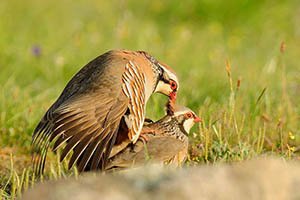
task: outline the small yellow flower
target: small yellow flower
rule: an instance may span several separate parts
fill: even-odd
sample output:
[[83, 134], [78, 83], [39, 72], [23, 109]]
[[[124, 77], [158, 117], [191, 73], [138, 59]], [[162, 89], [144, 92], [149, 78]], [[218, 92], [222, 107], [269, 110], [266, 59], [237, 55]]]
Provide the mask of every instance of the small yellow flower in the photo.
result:
[[295, 151], [295, 147], [290, 147], [290, 149], [293, 153]]
[[293, 139], [294, 141], [295, 137], [291, 131], [289, 133], [289, 137], [292, 141]]

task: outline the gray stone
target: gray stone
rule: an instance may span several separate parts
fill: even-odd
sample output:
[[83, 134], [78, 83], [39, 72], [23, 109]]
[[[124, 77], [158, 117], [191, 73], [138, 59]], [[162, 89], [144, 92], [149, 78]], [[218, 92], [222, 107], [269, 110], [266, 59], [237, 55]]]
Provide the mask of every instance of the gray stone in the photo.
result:
[[180, 199], [227, 200], [237, 199], [254, 200], [262, 199], [267, 200], [276, 199], [280, 200], [293, 199], [300, 199], [300, 167], [298, 163], [285, 161], [280, 159], [267, 158], [232, 164], [221, 164], [217, 166], [201, 166], [188, 168], [176, 169], [165, 168], [157, 165], [149, 165], [142, 168], [131, 169], [113, 174], [86, 174], [79, 177], [79, 180], [72, 179], [48, 182], [40, 184], [29, 191], [25, 192], [22, 199], [27, 200], [43, 199], [46, 200], [65, 200], [69, 199], [76, 200], [110, 199], [121, 200], [134, 199], [145, 200], [156, 199], [160, 200], [167, 199]]

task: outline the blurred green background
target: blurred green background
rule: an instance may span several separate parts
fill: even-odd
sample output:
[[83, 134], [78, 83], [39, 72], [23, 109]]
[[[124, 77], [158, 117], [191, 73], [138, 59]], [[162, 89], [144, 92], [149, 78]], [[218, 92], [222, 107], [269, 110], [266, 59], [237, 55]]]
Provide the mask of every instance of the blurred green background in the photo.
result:
[[[226, 70], [226, 57], [230, 60], [234, 88], [237, 80], [241, 76], [241, 86], [239, 91], [234, 115], [239, 123], [244, 118], [245, 123], [242, 141], [256, 141], [255, 136], [262, 127], [261, 116], [265, 115], [270, 121], [266, 134], [273, 143], [279, 136], [276, 128], [282, 121], [284, 134], [291, 132], [296, 135], [296, 140], [292, 141], [293, 145], [299, 144], [300, 84], [300, 70], [299, 66], [300, 50], [300, 2], [296, 0], [283, 1], [265, 0], [234, 0], [230, 1], [212, 0], [185, 1], [175, 0], [129, 1], [63, 0], [28, 0], [24, 1], [14, 0], [7, 1], [1, 0], [0, 6], [0, 147], [12, 148], [14, 152], [29, 152], [32, 133], [36, 125], [49, 106], [54, 102], [70, 78], [84, 65], [97, 56], [111, 49], [145, 50], [158, 59], [174, 68], [180, 79], [179, 103], [187, 105], [200, 114], [206, 123], [218, 120], [232, 108], [230, 97], [231, 92]], [[158, 94], [151, 97], [147, 113], [148, 117], [156, 119], [162, 117], [165, 98]], [[280, 51], [280, 44], [284, 41], [286, 45], [284, 55]], [[258, 99], [264, 88], [268, 88], [265, 92], [257, 105]], [[231, 135], [234, 125], [228, 131]], [[192, 130], [199, 133], [198, 128]]]

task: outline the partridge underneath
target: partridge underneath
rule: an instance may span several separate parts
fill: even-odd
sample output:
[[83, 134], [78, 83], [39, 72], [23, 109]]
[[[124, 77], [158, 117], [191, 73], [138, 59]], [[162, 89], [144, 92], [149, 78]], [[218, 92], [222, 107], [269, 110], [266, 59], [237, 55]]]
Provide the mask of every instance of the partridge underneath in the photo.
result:
[[146, 140], [142, 138], [139, 139], [136, 144], [131, 144], [128, 141], [123, 147], [117, 146], [113, 147], [111, 156], [106, 167], [106, 170], [126, 168], [143, 164], [148, 160], [162, 163], [166, 163], [176, 166], [180, 165], [187, 157], [188, 149], [188, 134], [195, 122], [201, 122], [200, 118], [192, 111], [188, 108], [170, 104], [168, 106], [167, 115], [158, 121], [144, 126], [141, 133]]
[[67, 143], [62, 152], [61, 159], [62, 161], [69, 153], [73, 152], [69, 164], [69, 169], [76, 163], [78, 167], [79, 171], [100, 169], [104, 169], [106, 163], [111, 151], [112, 146], [129, 138], [131, 142], [135, 143], [138, 139], [144, 123], [146, 104], [151, 94], [158, 92], [168, 96], [174, 101], [179, 86], [177, 77], [174, 71], [169, 67], [156, 59], [149, 54], [143, 51], [112, 50], [94, 59], [80, 70], [69, 82], [59, 97], [46, 113], [35, 129], [32, 141], [33, 147], [36, 152], [33, 158], [34, 166], [36, 173], [43, 172], [44, 167], [47, 154], [50, 144], [54, 143], [52, 149], [55, 151], [64, 144]]

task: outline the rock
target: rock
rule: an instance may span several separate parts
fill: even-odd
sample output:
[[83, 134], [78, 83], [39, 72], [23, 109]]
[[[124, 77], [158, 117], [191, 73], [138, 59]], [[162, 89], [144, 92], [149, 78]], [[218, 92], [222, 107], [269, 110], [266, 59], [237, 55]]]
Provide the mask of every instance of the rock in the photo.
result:
[[264, 158], [230, 165], [226, 164], [222, 164], [218, 166], [202, 166], [189, 168], [175, 169], [169, 169], [154, 165], [150, 165], [143, 168], [131, 169], [119, 173], [103, 175], [101, 174], [86, 174], [80, 177], [79, 180], [71, 179], [43, 183], [24, 193], [22, 199], [27, 200], [43, 199], [46, 200], [65, 200], [70, 199], [74, 200], [97, 199], [114, 199], [119, 200], [134, 199], [145, 200], [156, 199], [160, 200], [165, 199], [188, 199], [218, 200], [237, 199], [249, 200], [252, 199], [280, 199], [300, 199], [300, 164], [272, 158]]

